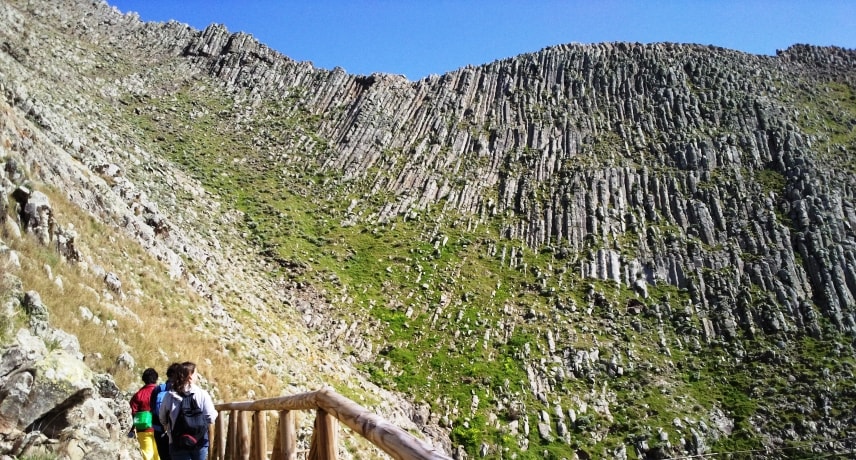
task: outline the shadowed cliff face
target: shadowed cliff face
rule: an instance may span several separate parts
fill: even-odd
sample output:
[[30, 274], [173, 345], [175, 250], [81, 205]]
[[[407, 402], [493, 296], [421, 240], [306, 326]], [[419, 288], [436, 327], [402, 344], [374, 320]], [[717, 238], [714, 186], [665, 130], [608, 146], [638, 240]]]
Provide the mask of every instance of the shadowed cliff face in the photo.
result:
[[[2, 50], [23, 76], [3, 75], [5, 97], [84, 164], [119, 163], [158, 200], [144, 170], [110, 154], [110, 135], [82, 144], [74, 140], [94, 136], [83, 120], [68, 128], [54, 120], [94, 117], [167, 168], [178, 167], [243, 214], [245, 220], [234, 224], [272, 267], [266, 277], [282, 277], [274, 295], [320, 332], [322, 344], [349, 355], [377, 382], [408, 394], [418, 404], [411, 418], [439, 438], [451, 434], [450, 451], [498, 457], [503, 450], [533, 457], [587, 455], [657, 457], [751, 449], [774, 456], [841, 451], [852, 415], [856, 281], [853, 193], [856, 141], [856, 51], [796, 45], [773, 56], [756, 56], [719, 48], [676, 44], [563, 45], [414, 82], [392, 75], [355, 76], [294, 61], [244, 35], [214, 25], [201, 32], [177, 23], [148, 24], [99, 4], [11, 2], [0, 14], [7, 27]], [[163, 208], [180, 208], [166, 194]]]

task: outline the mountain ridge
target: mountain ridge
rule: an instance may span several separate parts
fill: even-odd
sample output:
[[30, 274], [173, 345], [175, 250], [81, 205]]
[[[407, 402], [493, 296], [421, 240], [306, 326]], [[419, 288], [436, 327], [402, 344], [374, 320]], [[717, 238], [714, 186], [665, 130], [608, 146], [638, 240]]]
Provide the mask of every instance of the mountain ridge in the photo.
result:
[[[354, 76], [293, 61], [243, 34], [230, 34], [220, 25], [197, 31], [177, 23], [144, 24], [102, 4], [88, 5], [79, 23], [67, 16], [79, 3], [59, 2], [26, 9], [6, 8], [3, 52], [29, 80], [3, 73], [2, 93], [78, 162], [106, 179], [144, 219], [124, 227], [207, 299], [199, 311], [265, 334], [257, 318], [289, 317], [321, 333], [316, 341], [342, 354], [379, 384], [408, 394], [418, 401], [410, 416], [456, 456], [544, 455], [603, 455], [651, 458], [721, 451], [734, 447], [780, 449], [790, 441], [841, 440], [849, 398], [844, 383], [853, 366], [854, 303], [852, 182], [854, 50], [796, 45], [773, 56], [759, 56], [702, 45], [636, 44], [563, 45], [411, 82], [393, 75]], [[56, 37], [78, 37], [74, 67], [40, 67], [46, 46], [23, 33], [28, 15], [55, 25]], [[220, 272], [239, 258], [275, 282], [245, 277], [241, 285], [267, 285], [251, 303], [250, 319], [242, 315]], [[226, 233], [182, 232], [210, 224], [183, 212], [187, 198], [215, 200], [201, 216], [223, 214]], [[760, 374], [780, 367], [812, 397], [810, 405], [774, 389], [784, 387], [780, 377]], [[249, 244], [230, 257], [208, 249], [236, 239]], [[48, 87], [27, 89], [51, 78], [79, 89], [76, 96]], [[840, 361], [810, 360], [815, 349], [834, 350]], [[70, 195], [93, 212], [92, 198], [69, 185]], [[260, 357], [261, 369], [285, 364]], [[649, 370], [665, 376], [652, 382]], [[710, 385], [710, 397], [696, 386]], [[90, 118], [98, 106], [100, 123]]]

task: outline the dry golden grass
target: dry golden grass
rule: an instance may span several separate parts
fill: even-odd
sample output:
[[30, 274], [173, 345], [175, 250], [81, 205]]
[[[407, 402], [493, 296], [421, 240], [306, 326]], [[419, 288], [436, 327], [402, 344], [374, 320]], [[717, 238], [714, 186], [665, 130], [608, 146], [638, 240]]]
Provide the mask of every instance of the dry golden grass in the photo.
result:
[[[10, 273], [22, 279], [24, 291], [37, 291], [49, 311], [51, 325], [77, 336], [86, 361], [94, 371], [111, 374], [120, 389], [130, 392], [141, 386], [140, 375], [144, 367], [155, 367], [162, 375], [170, 362], [188, 360], [196, 362], [215, 401], [246, 400], [248, 392], [253, 391], [260, 398], [279, 395], [284, 382], [268, 372], [258, 373], [247, 360], [239, 358], [241, 344], [222, 344], [215, 332], [200, 332], [201, 315], [195, 309], [206, 302], [181, 281], [170, 279], [164, 267], [132, 240], [110, 227], [102, 225], [55, 191], [41, 189], [49, 196], [56, 220], [63, 225], [72, 224], [84, 240], [78, 242], [92, 258], [92, 262], [119, 276], [126, 294], [135, 292], [124, 300], [109, 292], [103, 280], [81, 266], [63, 261], [54, 249], [42, 245], [29, 235], [10, 240], [6, 234], [3, 239], [21, 255], [21, 269], [0, 266], [0, 283], [5, 273]], [[365, 458], [386, 458], [375, 446], [342, 425], [342, 441], [345, 448]], [[132, 369], [116, 366], [116, 360], [125, 351], [134, 357], [138, 367]], [[272, 441], [275, 435], [277, 417], [272, 413], [268, 415], [268, 438]], [[86, 307], [101, 320], [100, 324], [85, 320], [81, 314], [81, 307]], [[328, 376], [335, 386], [345, 387], [343, 376]], [[298, 413], [300, 424], [311, 424], [311, 415]], [[115, 328], [108, 327], [107, 321], [115, 321]], [[56, 283], [57, 278], [62, 279], [62, 288]], [[19, 315], [19, 323], [23, 324], [23, 315]]]
[[[217, 331], [205, 331], [199, 309], [207, 303], [182, 281], [170, 279], [163, 265], [147, 253], [134, 241], [110, 227], [102, 225], [79, 208], [66, 200], [60, 192], [48, 189], [41, 190], [49, 196], [56, 221], [64, 226], [73, 225], [79, 234], [78, 247], [107, 272], [117, 273], [126, 297], [110, 292], [102, 279], [80, 265], [64, 262], [53, 248], [43, 246], [28, 234], [7, 243], [21, 254], [22, 269], [11, 271], [22, 280], [25, 291], [36, 290], [49, 310], [51, 325], [77, 336], [86, 361], [94, 371], [112, 374], [120, 389], [132, 391], [140, 385], [140, 372], [147, 367], [153, 367], [163, 375], [168, 364], [175, 361], [195, 361], [211, 388], [216, 388], [215, 399], [227, 400], [245, 399], [250, 389], [259, 395], [277, 394], [283, 384], [274, 376], [256, 372], [245, 359], [237, 359], [241, 345], [235, 343], [223, 344]], [[116, 366], [117, 357], [125, 351], [136, 360], [137, 368], [130, 370]], [[80, 307], [88, 308], [101, 323], [85, 320]], [[61, 279], [62, 287], [55, 281]]]

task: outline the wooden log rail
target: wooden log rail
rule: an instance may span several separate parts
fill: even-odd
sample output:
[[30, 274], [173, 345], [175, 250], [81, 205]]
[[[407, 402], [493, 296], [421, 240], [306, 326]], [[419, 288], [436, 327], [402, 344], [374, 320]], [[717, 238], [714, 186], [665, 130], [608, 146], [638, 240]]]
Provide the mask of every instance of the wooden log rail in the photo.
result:
[[[338, 449], [338, 421], [343, 423], [395, 459], [404, 460], [418, 459], [451, 460], [448, 456], [328, 387], [319, 390], [290, 396], [243, 402], [222, 403], [214, 405], [219, 413], [211, 435], [210, 457], [215, 460], [268, 460], [268, 451], [266, 417], [263, 411], [279, 411], [279, 422], [271, 452], [270, 460], [295, 460], [298, 453], [294, 411], [302, 410], [315, 411], [316, 415], [308, 456], [308, 460], [336, 460]], [[228, 428], [223, 420], [228, 412]]]

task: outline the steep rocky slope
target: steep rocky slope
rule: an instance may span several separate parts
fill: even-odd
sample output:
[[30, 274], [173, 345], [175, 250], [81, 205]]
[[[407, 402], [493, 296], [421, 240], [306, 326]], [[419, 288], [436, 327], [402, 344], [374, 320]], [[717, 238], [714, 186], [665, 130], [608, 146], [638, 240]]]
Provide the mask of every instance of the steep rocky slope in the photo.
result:
[[[227, 207], [200, 184], [126, 136], [127, 125], [104, 114], [115, 101], [98, 70], [116, 63], [118, 49], [97, 51], [98, 36], [81, 42], [66, 22], [78, 7], [94, 8], [120, 19], [122, 15], [101, 4], [18, 5], [4, 1], [0, 6], [0, 21], [3, 25], [0, 82], [0, 152], [3, 223], [0, 241], [3, 307], [2, 326], [3, 347], [0, 398], [0, 455], [38, 456], [51, 449], [64, 458], [137, 458], [136, 443], [124, 436], [131, 422], [127, 401], [138, 386], [140, 371], [151, 365], [162, 371], [170, 361], [197, 360], [216, 400], [223, 401], [291, 394], [330, 385], [399, 425], [417, 432], [409, 403], [365, 380], [348, 359], [324, 347], [325, 339], [303, 325], [312, 313], [296, 314], [290, 305], [310, 305], [314, 294], [305, 288], [296, 295], [277, 287], [281, 281], [263, 275], [270, 270], [235, 225], [243, 213]], [[352, 437], [343, 443], [344, 458], [378, 456], [378, 450]], [[203, 337], [201, 345], [187, 335]]]
[[[768, 57], [709, 47], [669, 44], [563, 45], [414, 82], [392, 75], [356, 76], [291, 60], [247, 36], [213, 25], [200, 32], [179, 23], [144, 23], [98, 2], [7, 2], [2, 5], [2, 88], [8, 113], [25, 114], [34, 132], [56, 145], [43, 157], [9, 140], [3, 155], [23, 159], [33, 179], [55, 186], [103, 223], [122, 228], [205, 299], [193, 307], [224, 344], [246, 343], [255, 367], [278, 375], [297, 366], [290, 377], [304, 387], [347, 369], [353, 386], [393, 401], [395, 397], [358, 380], [357, 367], [382, 387], [404, 393], [416, 406], [389, 402], [458, 457], [662, 457], [736, 451], [773, 459], [851, 452], [856, 291], [853, 195], [856, 110], [856, 51], [798, 45]], [[275, 349], [300, 350], [321, 346], [321, 370], [301, 367]], [[266, 322], [301, 330], [285, 338]]]

